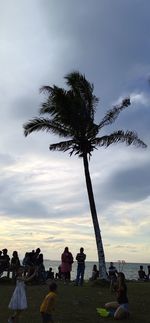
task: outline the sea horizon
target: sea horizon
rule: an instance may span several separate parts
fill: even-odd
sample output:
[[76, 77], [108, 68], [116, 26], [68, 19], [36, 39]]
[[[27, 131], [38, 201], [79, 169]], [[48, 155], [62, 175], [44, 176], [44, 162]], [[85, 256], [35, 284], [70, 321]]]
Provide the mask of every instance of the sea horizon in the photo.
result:
[[[147, 275], [147, 267], [150, 263], [141, 263], [143, 262], [137, 263], [130, 263], [123, 260], [117, 262], [113, 261], [114, 265], [118, 271], [120, 271], [124, 272], [126, 279], [133, 280], [137, 280], [138, 278], [138, 272], [140, 265], [143, 265], [143, 267]], [[58, 273], [58, 267], [61, 263], [61, 260], [53, 260], [45, 259], [44, 261], [45, 269], [48, 270], [50, 266], [51, 267], [52, 267], [55, 275], [57, 271]], [[92, 274], [92, 269], [94, 264], [96, 264], [98, 268], [98, 261], [86, 261], [85, 264], [85, 274], [84, 276], [87, 281], [91, 276]], [[75, 260], [72, 266], [71, 277], [72, 281], [73, 280], [76, 278], [77, 267], [77, 263]], [[107, 261], [106, 264], [106, 268], [108, 272], [108, 269], [110, 264], [111, 263]]]

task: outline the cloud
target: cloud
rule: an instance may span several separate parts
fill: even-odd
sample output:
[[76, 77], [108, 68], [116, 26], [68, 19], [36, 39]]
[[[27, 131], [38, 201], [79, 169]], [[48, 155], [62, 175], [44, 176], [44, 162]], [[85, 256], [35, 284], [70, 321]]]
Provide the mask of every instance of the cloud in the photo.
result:
[[[117, 100], [130, 94], [132, 105], [121, 113], [115, 123], [110, 127], [106, 127], [102, 132], [108, 134], [118, 129], [137, 131], [139, 137], [148, 144], [147, 150], [142, 150], [120, 144], [93, 152], [90, 162], [90, 169], [98, 216], [102, 232], [107, 259], [124, 257], [131, 260], [145, 260], [147, 256], [150, 195], [149, 163], [150, 159], [149, 151], [150, 89], [148, 82], [150, 66], [149, 61], [150, 46], [149, 39], [149, 18], [150, 4], [134, 0], [122, 2], [114, 0], [112, 5], [108, 0], [87, 0], [86, 4], [78, 0], [51, 1], [45, 0], [44, 5], [41, 0], [25, 1], [16, 0], [12, 2], [6, 0], [1, 6], [1, 27], [0, 31], [1, 43], [0, 53], [1, 59], [0, 92], [1, 118], [0, 159], [0, 173], [1, 177], [0, 190], [1, 195], [0, 206], [1, 222], [0, 226], [2, 238], [0, 248], [6, 245], [11, 250], [18, 249], [22, 256], [26, 250], [41, 246], [44, 253], [48, 258], [58, 259], [65, 245], [69, 245], [75, 253], [86, 241], [86, 251], [89, 259], [97, 259], [96, 247], [84, 176], [82, 161], [75, 157], [70, 158], [67, 154], [49, 152], [49, 143], [58, 142], [59, 138], [43, 133], [33, 134], [25, 139], [22, 125], [30, 119], [38, 115], [39, 107], [45, 97], [39, 93], [39, 88], [43, 85], [52, 85], [65, 86], [63, 76], [72, 70], [79, 70], [84, 73], [90, 81], [94, 83], [96, 95], [101, 98], [96, 115], [96, 123], [100, 120]], [[51, 246], [50, 252], [47, 244]]]

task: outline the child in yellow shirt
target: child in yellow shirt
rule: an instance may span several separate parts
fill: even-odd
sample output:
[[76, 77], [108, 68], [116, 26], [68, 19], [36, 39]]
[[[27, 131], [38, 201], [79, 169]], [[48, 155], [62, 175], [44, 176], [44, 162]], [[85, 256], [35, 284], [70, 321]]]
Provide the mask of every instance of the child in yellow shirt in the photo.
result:
[[42, 322], [45, 323], [49, 323], [53, 322], [52, 313], [55, 307], [55, 306], [57, 295], [56, 290], [57, 292], [57, 284], [54, 282], [50, 284], [49, 289], [50, 290], [49, 292], [44, 299], [40, 307], [40, 311], [42, 318]]

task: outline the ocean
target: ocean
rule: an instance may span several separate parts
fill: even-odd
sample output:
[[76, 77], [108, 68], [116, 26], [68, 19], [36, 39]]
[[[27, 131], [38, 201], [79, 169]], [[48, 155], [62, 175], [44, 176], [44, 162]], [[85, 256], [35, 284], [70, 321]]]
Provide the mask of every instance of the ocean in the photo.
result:
[[[150, 264], [136, 263], [124, 263], [114, 262], [114, 265], [118, 271], [120, 271], [124, 272], [126, 279], [133, 280], [137, 280], [138, 278], [138, 272], [140, 265], [143, 265], [143, 269], [145, 270], [146, 274], [148, 273], [147, 268], [147, 266]], [[96, 264], [98, 268], [98, 263], [96, 262], [91, 261], [87, 261], [85, 267], [85, 273], [84, 277], [86, 281], [87, 280], [91, 277], [93, 265]], [[54, 272], [54, 273], [58, 272], [58, 266], [60, 265], [60, 261], [49, 260], [45, 260], [44, 263], [46, 271], [47, 270], [48, 270], [51, 266]], [[75, 261], [72, 266], [71, 276], [71, 280], [73, 280], [76, 278], [77, 264]], [[108, 269], [110, 264], [111, 263], [107, 262], [106, 263], [107, 271]]]

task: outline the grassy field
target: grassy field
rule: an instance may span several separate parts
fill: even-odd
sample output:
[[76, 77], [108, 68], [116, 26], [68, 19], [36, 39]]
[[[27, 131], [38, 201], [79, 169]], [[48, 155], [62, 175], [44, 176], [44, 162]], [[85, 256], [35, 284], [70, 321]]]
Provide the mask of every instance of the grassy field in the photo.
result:
[[[85, 283], [83, 287], [72, 286], [74, 284], [66, 285], [59, 281], [58, 286], [58, 300], [54, 316], [56, 323], [91, 323], [112, 322], [113, 318], [102, 318], [97, 314], [96, 309], [98, 307], [103, 307], [104, 303], [115, 299], [115, 295], [110, 293], [109, 287], [94, 286], [90, 283]], [[127, 320], [122, 320], [122, 322], [139, 323], [150, 323], [150, 283], [132, 282], [127, 283], [128, 289], [128, 294], [130, 305], [131, 317]], [[48, 291], [48, 285], [27, 285], [28, 310], [24, 311], [21, 317], [21, 323], [40, 323], [41, 321], [39, 310], [40, 305], [44, 297]], [[15, 286], [7, 283], [0, 283], [0, 323], [6, 323], [11, 312], [9, 311], [8, 306], [9, 301]]]

